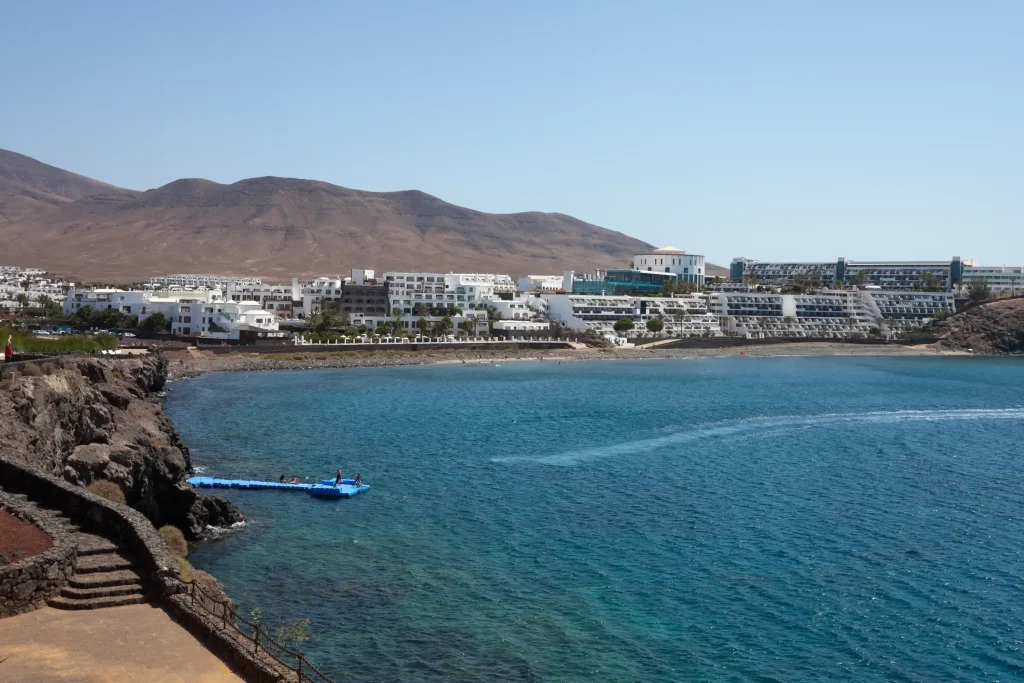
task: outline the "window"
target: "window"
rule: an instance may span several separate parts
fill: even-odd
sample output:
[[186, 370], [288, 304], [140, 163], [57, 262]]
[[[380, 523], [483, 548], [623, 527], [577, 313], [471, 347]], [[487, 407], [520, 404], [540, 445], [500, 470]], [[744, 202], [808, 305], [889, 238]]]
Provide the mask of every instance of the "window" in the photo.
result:
[[184, 322], [187, 323], [191, 323], [191, 316], [184, 316]]

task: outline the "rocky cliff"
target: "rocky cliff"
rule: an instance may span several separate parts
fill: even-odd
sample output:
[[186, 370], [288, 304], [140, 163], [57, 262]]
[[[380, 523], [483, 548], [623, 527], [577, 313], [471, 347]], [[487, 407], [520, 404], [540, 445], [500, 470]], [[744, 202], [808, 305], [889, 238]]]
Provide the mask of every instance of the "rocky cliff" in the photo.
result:
[[971, 350], [976, 353], [985, 354], [1024, 354], [1024, 297], [997, 301], [970, 308], [949, 318], [938, 326], [939, 333], [943, 338], [939, 343], [945, 347], [958, 350]]
[[222, 498], [200, 496], [185, 481], [192, 472], [190, 453], [152, 395], [163, 388], [167, 373], [167, 361], [160, 355], [134, 360], [83, 359], [58, 363], [37, 363], [38, 374], [6, 371], [0, 386], [0, 449], [7, 455], [83, 487], [101, 478], [116, 482], [124, 491], [128, 504], [145, 514], [158, 527], [169, 524], [179, 527], [189, 538], [196, 538], [209, 526], [226, 526], [244, 519], [235, 506]]

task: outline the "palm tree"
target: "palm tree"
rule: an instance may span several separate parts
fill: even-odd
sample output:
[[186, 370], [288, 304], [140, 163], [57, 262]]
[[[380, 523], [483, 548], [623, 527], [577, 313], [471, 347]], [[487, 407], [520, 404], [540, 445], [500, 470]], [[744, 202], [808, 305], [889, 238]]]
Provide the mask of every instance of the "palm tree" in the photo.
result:
[[396, 335], [401, 334], [401, 328], [400, 324], [403, 317], [403, 312], [401, 308], [397, 307], [392, 308], [391, 315], [394, 319], [394, 328]]
[[60, 315], [62, 307], [50, 297], [46, 295], [39, 296], [38, 302], [43, 311], [45, 317], [50, 318], [54, 318]]
[[468, 318], [458, 325], [461, 329], [465, 331], [467, 338], [474, 336], [476, 331], [476, 318]]
[[446, 314], [441, 320], [434, 324], [433, 329], [435, 336], [444, 336], [450, 332], [453, 328], [451, 317]]
[[20, 292], [15, 295], [15, 299], [18, 304], [22, 310], [26, 309], [31, 301], [29, 297], [26, 293]]
[[428, 333], [431, 325], [429, 321], [426, 317], [421, 316], [417, 322], [417, 326], [419, 330], [421, 335], [426, 336]]

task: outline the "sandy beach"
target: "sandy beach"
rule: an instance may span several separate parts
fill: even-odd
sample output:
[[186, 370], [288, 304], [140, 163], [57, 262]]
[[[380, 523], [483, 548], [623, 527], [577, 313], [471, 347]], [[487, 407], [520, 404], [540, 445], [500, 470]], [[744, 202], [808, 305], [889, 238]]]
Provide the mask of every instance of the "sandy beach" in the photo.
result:
[[552, 362], [613, 360], [640, 360], [733, 357], [834, 356], [920, 356], [963, 355], [939, 350], [932, 346], [872, 346], [823, 342], [807, 343], [785, 343], [755, 346], [712, 349], [660, 349], [656, 348], [610, 349], [504, 350], [475, 350], [399, 351], [392, 349], [370, 352], [341, 352], [337, 353], [303, 352], [299, 349], [290, 354], [259, 354], [242, 352], [216, 356], [209, 353], [171, 353], [170, 378], [176, 380], [211, 372], [291, 370], [337, 368], [382, 367], [439, 364], [458, 364], [529, 361]]

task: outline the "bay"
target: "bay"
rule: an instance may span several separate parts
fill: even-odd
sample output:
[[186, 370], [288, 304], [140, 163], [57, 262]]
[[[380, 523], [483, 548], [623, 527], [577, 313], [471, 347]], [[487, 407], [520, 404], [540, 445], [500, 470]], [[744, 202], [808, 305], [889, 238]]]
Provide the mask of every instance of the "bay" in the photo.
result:
[[206, 375], [173, 385], [164, 404], [205, 475], [276, 480], [281, 474], [312, 481], [331, 476], [338, 466], [373, 485], [354, 499], [323, 501], [298, 492], [227, 491], [250, 520], [245, 529], [199, 546], [190, 559], [222, 580], [244, 613], [257, 606], [270, 625], [309, 618], [310, 639], [302, 647], [324, 672], [343, 680], [725, 681], [1010, 680], [1024, 677], [1024, 472], [1021, 461], [1024, 426], [1024, 364], [1012, 359], [898, 358], [730, 358], [677, 361], [518, 363]]

